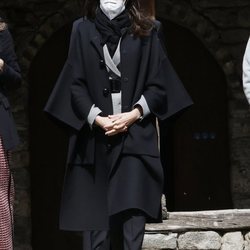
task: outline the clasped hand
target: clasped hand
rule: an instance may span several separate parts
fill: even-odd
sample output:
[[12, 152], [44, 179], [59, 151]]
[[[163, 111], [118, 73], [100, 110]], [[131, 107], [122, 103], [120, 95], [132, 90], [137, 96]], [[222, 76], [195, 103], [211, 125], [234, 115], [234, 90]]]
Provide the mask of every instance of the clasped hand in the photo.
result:
[[4, 67], [4, 63], [3, 59], [0, 58], [0, 72], [2, 72]]
[[95, 120], [95, 124], [100, 127], [105, 131], [105, 135], [110, 136], [116, 135], [117, 134], [126, 132], [131, 125], [140, 118], [142, 112], [138, 109], [140, 108], [136, 108], [129, 112], [126, 112], [114, 115], [110, 115], [105, 117], [99, 116], [97, 116]]

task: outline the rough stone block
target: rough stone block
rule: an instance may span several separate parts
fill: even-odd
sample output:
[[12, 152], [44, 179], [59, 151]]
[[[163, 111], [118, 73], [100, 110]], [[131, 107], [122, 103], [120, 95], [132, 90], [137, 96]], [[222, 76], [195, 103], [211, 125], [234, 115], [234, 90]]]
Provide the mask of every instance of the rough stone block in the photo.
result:
[[169, 250], [173, 250], [177, 248], [177, 234], [171, 234], [167, 235], [159, 234], [146, 234], [144, 238], [143, 246], [142, 249], [147, 250], [162, 249]]
[[197, 249], [204, 250], [219, 250], [221, 246], [221, 238], [219, 234], [215, 232], [211, 231], [206, 231], [208, 232], [188, 232], [183, 234], [179, 236], [178, 241], [179, 250], [193, 250]]
[[244, 243], [244, 250], [250, 250], [250, 242], [246, 241]]
[[241, 232], [233, 232], [229, 233], [226, 233], [222, 238], [222, 246], [221, 250], [243, 250], [244, 248], [244, 241], [243, 236]]
[[244, 250], [250, 250], [250, 232], [249, 232], [245, 235]]
[[245, 240], [249, 242], [250, 242], [250, 232], [248, 232], [245, 236]]

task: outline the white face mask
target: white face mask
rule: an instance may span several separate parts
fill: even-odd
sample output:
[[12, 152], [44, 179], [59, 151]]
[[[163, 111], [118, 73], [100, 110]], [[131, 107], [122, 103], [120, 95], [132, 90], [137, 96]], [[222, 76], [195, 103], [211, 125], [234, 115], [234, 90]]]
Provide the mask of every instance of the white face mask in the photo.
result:
[[111, 20], [113, 19], [125, 10], [125, 0], [100, 0], [100, 7], [104, 14]]

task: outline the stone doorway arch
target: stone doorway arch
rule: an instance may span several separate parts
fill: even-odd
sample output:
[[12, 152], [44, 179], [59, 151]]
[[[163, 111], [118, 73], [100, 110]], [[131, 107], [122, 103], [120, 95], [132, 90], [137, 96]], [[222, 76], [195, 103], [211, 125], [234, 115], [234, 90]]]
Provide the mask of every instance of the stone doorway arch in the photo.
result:
[[164, 20], [169, 20], [177, 24], [186, 28], [192, 32], [204, 45], [213, 56], [218, 63], [221, 67], [224, 72], [227, 79], [229, 88], [233, 85], [237, 77], [233, 60], [233, 58], [230, 54], [225, 47], [220, 44], [220, 34], [216, 29], [213, 24], [193, 10], [190, 5], [184, 2], [175, 2], [171, 0], [162, 1], [160, 0], [156, 0], [156, 18], [160, 18]]
[[205, 18], [193, 10], [189, 4], [185, 2], [181, 1], [178, 2], [170, 0], [163, 1], [159, 0], [156, 0], [156, 18], [163, 20], [170, 21], [184, 27], [192, 32], [204, 45], [220, 66], [224, 73], [227, 85], [228, 115], [232, 119], [228, 119], [228, 136], [229, 150], [231, 154], [229, 163], [230, 165], [231, 191], [234, 207], [240, 207], [236, 199], [237, 193], [240, 193], [239, 188], [237, 184], [237, 165], [230, 164], [233, 161], [232, 156], [235, 149], [232, 140], [233, 140], [234, 126], [235, 120], [231, 117], [233, 117], [233, 111], [230, 107], [230, 97], [235, 88], [239, 85], [238, 75], [236, 71], [236, 67], [234, 63], [234, 59], [228, 51], [220, 42], [220, 35], [215, 26], [211, 23]]
[[[58, 212], [60, 200], [60, 192], [63, 179], [63, 173], [64, 163], [55, 161], [54, 170], [50, 171], [47, 162], [48, 157], [39, 160], [39, 156], [38, 148], [34, 147], [34, 141], [43, 139], [43, 137], [39, 138], [40, 131], [45, 129], [47, 120], [42, 111], [50, 90], [53, 86], [49, 86], [46, 77], [49, 77], [50, 72], [46, 72], [41, 69], [39, 76], [41, 81], [33, 81], [34, 73], [32, 76], [32, 68], [35, 69], [33, 72], [39, 72], [38, 67], [49, 69], [45, 65], [52, 60], [47, 59], [46, 53], [51, 54], [54, 52], [47, 50], [46, 45], [51, 45], [52, 39], [52, 48], [66, 50], [62, 55], [57, 55], [65, 58], [69, 39], [69, 35], [71, 28], [71, 22], [81, 16], [81, 13], [77, 3], [72, 1], [71, 4], [66, 5], [54, 15], [49, 18], [39, 29], [35, 36], [24, 51], [20, 62], [23, 72], [28, 99], [28, 111], [29, 115], [28, 119], [29, 127], [29, 149], [28, 153], [30, 160], [31, 196], [30, 195], [31, 205], [31, 223], [32, 237], [31, 242], [33, 249], [73, 249], [81, 249], [81, 238], [77, 235], [64, 232], [58, 230]], [[66, 156], [63, 150], [66, 150], [66, 142], [67, 138], [62, 131], [55, 129], [53, 133], [60, 133], [56, 138], [61, 138], [61, 143], [64, 147], [59, 154], [62, 154], [61, 160], [63, 161]], [[40, 57], [42, 64], [38, 65], [35, 63]], [[16, 242], [17, 246], [22, 245], [22, 242]], [[38, 125], [41, 120], [45, 123]], [[40, 142], [46, 147], [45, 142]], [[39, 98], [43, 95], [44, 99]], [[60, 33], [59, 37], [56, 32]], [[54, 42], [58, 43], [57, 47]], [[52, 124], [47, 124], [49, 127]], [[54, 157], [59, 159], [59, 156]], [[55, 171], [57, 168], [58, 174]], [[60, 67], [63, 65], [57, 65]]]
[[194, 101], [194, 105], [180, 115], [172, 118], [160, 123], [161, 131], [161, 146], [162, 160], [166, 174], [166, 193], [167, 207], [169, 211], [187, 211], [228, 209], [232, 207], [230, 184], [230, 170], [228, 136], [228, 116], [227, 111], [228, 107], [227, 84], [224, 73], [213, 57], [204, 46], [189, 30], [170, 21], [161, 20], [165, 36], [165, 42], [168, 56], [184, 85]]
[[[65, 164], [67, 157], [68, 131], [54, 124], [43, 111], [43, 109], [53, 88], [59, 73], [67, 56], [71, 27], [71, 21], [54, 33], [41, 48], [32, 62], [28, 78], [29, 80], [29, 89], [30, 95], [29, 99], [30, 145], [31, 179], [31, 194], [32, 216], [32, 233], [33, 248], [37, 250], [48, 249], [81, 249], [81, 237], [77, 237], [77, 235], [58, 230], [60, 201], [65, 169]], [[51, 55], [50, 59], [47, 61], [48, 55]], [[46, 240], [43, 239], [46, 234]]]

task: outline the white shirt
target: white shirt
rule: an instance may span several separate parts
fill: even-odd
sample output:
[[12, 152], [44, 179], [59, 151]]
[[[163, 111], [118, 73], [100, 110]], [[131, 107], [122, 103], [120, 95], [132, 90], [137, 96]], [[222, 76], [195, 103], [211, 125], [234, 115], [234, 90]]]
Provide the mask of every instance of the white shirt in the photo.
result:
[[249, 104], [250, 104], [250, 38], [249, 38], [245, 52], [243, 60], [243, 77], [242, 75], [243, 83], [243, 89]]

